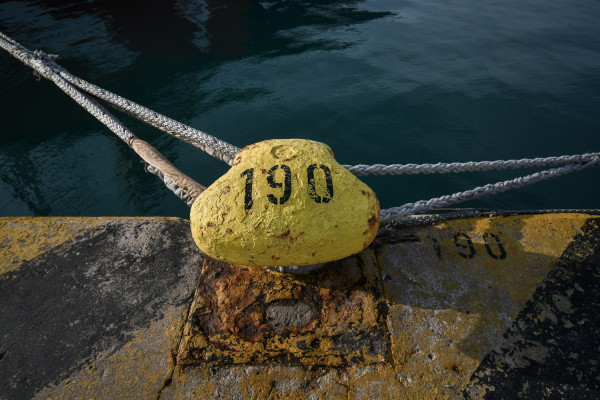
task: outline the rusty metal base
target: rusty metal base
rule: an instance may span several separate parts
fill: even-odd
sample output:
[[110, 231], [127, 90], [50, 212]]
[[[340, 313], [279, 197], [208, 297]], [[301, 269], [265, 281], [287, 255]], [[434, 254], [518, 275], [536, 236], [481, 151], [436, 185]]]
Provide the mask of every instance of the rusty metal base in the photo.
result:
[[368, 365], [388, 361], [390, 344], [386, 324], [387, 306], [382, 296], [382, 287], [373, 259], [366, 253], [330, 263], [318, 271], [301, 276], [291, 276], [257, 267], [231, 265], [206, 258], [201, 273], [177, 358], [178, 365], [245, 365], [269, 363], [289, 365], [338, 366], [351, 364]]

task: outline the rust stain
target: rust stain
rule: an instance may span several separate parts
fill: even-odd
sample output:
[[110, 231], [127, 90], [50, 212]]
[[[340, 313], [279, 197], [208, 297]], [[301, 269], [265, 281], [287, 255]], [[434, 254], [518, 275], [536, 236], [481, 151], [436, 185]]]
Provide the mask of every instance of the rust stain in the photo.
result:
[[287, 239], [290, 235], [290, 229], [288, 229], [288, 230], [280, 235], [275, 236], [276, 238], [281, 239]]
[[373, 214], [371, 214], [371, 218], [368, 221], [370, 227], [371, 227], [375, 226], [378, 221], [379, 220], [377, 216]]
[[357, 255], [338, 262], [331, 263], [321, 271], [300, 277], [290, 276], [269, 271], [263, 268], [232, 265], [207, 258], [203, 267], [177, 358], [178, 365], [252, 365], [268, 363], [282, 363], [296, 365], [338, 366], [351, 364], [368, 365], [385, 362], [389, 356], [389, 341], [386, 322], [386, 306], [382, 297], [375, 267], [362, 262]]
[[[166, 366], [170, 376], [161, 393], [171, 398], [334, 398], [429, 399], [462, 398], [467, 388], [470, 396], [478, 398], [495, 389], [473, 373], [488, 353], [507, 350], [504, 333], [571, 241], [581, 239], [582, 226], [589, 216], [562, 215], [482, 218], [450, 221], [434, 225], [396, 229], [362, 254], [329, 264], [319, 271], [307, 275], [293, 276], [269, 272], [261, 268], [226, 264], [207, 260], [201, 270], [198, 284], [177, 356], [177, 365], [173, 365], [171, 353], [179, 338], [180, 319], [173, 325], [160, 322], [153, 331], [167, 333], [158, 353], [146, 357], [149, 342], [156, 349], [156, 338], [143, 333], [108, 359], [111, 364], [104, 371], [91, 366], [59, 384], [60, 395], [50, 386], [37, 394], [37, 398], [98, 397], [98, 384], [104, 381], [127, 394], [134, 388], [129, 377], [154, 385], [165, 377], [154, 372], [156, 365]], [[507, 352], [512, 362], [537, 362], [536, 357], [549, 357], [548, 348], [536, 346], [534, 354], [527, 352], [522, 360]], [[585, 258], [594, 248], [583, 247], [569, 257]], [[569, 309], [568, 299], [552, 297], [555, 306]], [[543, 308], [535, 319], [536, 323], [552, 317]], [[151, 363], [131, 364], [140, 353]], [[371, 254], [379, 265], [367, 263], [365, 254]], [[507, 267], [519, 274], [506, 274]]]
[[290, 241], [293, 242], [297, 240], [299, 238], [305, 235], [305, 232], [300, 232], [299, 234], [294, 237], [290, 236]]
[[236, 317], [233, 332], [234, 334], [243, 340], [252, 342], [256, 342], [264, 338], [263, 331], [260, 325], [261, 325], [260, 315], [256, 313], [249, 314], [241, 314]]
[[379, 224], [379, 219], [375, 214], [371, 214], [371, 217], [367, 220], [368, 225], [367, 229], [363, 232], [363, 235], [371, 236], [378, 228]]

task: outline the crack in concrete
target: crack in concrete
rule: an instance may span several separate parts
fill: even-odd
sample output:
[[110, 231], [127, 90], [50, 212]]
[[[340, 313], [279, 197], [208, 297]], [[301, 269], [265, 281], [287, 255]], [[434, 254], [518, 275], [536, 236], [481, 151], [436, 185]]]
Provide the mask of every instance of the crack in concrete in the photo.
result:
[[[192, 306], [194, 302], [197, 284], [196, 284], [191, 295], [187, 305], [187, 308], [185, 312], [185, 317], [182, 322], [178, 341], [177, 346], [174, 347], [175, 352], [171, 351], [170, 354], [170, 367], [163, 382], [156, 395], [155, 400], [160, 400], [163, 390], [171, 385], [174, 373], [177, 366], [177, 356], [180, 347], [184, 338], [185, 328], [189, 320], [192, 310]], [[200, 278], [202, 268], [199, 268], [197, 272], [196, 279], [197, 283]], [[204, 262], [203, 259], [201, 266]]]
[[165, 378], [162, 383], [156, 395], [155, 400], [160, 400], [162, 393], [164, 389], [172, 384], [172, 380], [175, 368], [175, 364], [173, 360], [173, 356], [171, 354], [171, 366], [168, 371]]

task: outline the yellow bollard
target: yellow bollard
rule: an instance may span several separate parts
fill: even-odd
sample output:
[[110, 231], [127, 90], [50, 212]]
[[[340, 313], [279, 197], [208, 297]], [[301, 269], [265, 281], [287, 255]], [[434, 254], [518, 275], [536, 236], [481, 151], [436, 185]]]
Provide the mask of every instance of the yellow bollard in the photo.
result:
[[379, 204], [374, 192], [335, 160], [331, 149], [323, 143], [300, 139], [279, 139], [260, 142], [246, 147], [238, 153], [230, 170], [215, 182], [197, 198], [192, 206], [190, 215], [192, 235], [199, 248], [213, 258], [235, 264], [262, 266], [273, 266], [308, 265], [337, 260], [359, 252], [369, 245], [376, 235], [379, 227]]

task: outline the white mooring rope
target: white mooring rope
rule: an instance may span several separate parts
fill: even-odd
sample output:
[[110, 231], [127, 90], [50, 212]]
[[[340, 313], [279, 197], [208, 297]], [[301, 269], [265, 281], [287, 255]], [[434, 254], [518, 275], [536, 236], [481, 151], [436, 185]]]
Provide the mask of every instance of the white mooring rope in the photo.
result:
[[[49, 55], [41, 51], [30, 51], [0, 31], [0, 46], [16, 58], [32, 68], [38, 75], [49, 79], [112, 131], [131, 146], [137, 138], [119, 121], [95, 100], [90, 95], [104, 101], [115, 108], [166, 132], [231, 165], [240, 148], [140, 105], [90, 83], [73, 75], [55, 62], [57, 56]], [[343, 165], [355, 175], [390, 175], [413, 174], [452, 173], [543, 167], [558, 167], [509, 180], [503, 181], [448, 195], [381, 210], [381, 222], [390, 222], [413, 214], [420, 213], [488, 196], [551, 179], [592, 166], [600, 165], [600, 152], [575, 155], [527, 159], [427, 164], [403, 164]], [[135, 146], [145, 149], [141, 153], [134, 149], [141, 156], [152, 154], [145, 170], [158, 176], [175, 194], [189, 205], [204, 188], [180, 172], [151, 146], [144, 142], [144, 146]]]
[[388, 165], [380, 164], [366, 165], [362, 164], [356, 165], [343, 165], [351, 172], [357, 176], [368, 175], [391, 175], [414, 174], [453, 173], [516, 169], [523, 168], [546, 167], [551, 167], [572, 164], [579, 164], [588, 162], [600, 156], [600, 153], [586, 153], [579, 155], [565, 155], [557, 157], [552, 157], [512, 160], [505, 160], [470, 162], [462, 162], [427, 164], [392, 164]]
[[115, 94], [74, 76], [67, 71], [61, 68], [60, 75], [66, 80], [78, 88], [101, 99], [116, 108], [153, 126], [170, 134], [192, 145], [214, 157], [226, 162], [227, 164], [232, 165], [236, 154], [241, 150], [237, 147], [232, 145], [206, 133], [179, 122]]
[[596, 157], [584, 164], [575, 164], [543, 171], [522, 177], [487, 185], [469, 190], [428, 200], [424, 200], [413, 203], [408, 203], [398, 207], [381, 210], [381, 220], [387, 222], [405, 216], [438, 208], [441, 208], [471, 200], [489, 196], [536, 183], [545, 181], [573, 172], [578, 171], [593, 165], [598, 165], [600, 162], [600, 157]]
[[189, 204], [189, 196], [195, 197], [206, 188], [200, 185], [175, 168], [168, 160], [153, 147], [147, 143], [139, 139], [115, 117], [95, 100], [79, 90], [57, 73], [55, 69], [50, 67], [52, 64], [56, 65], [53, 60], [56, 56], [48, 55], [40, 51], [31, 52], [10, 38], [0, 32], [0, 46], [24, 63], [34, 69], [35, 73], [53, 82], [68, 95], [130, 146], [149, 166], [148, 170], [161, 178], [167, 187], [185, 202]]
[[32, 52], [1, 32], [0, 33], [0, 46], [21, 61], [39, 73], [39, 69], [46, 71], [52, 71], [74, 86], [106, 102], [112, 106], [120, 110], [197, 147], [211, 155], [224, 161], [231, 165], [235, 156], [240, 149], [215, 137], [174, 120], [90, 83], [73, 75], [54, 61], [55, 56], [50, 56], [39, 50]]

